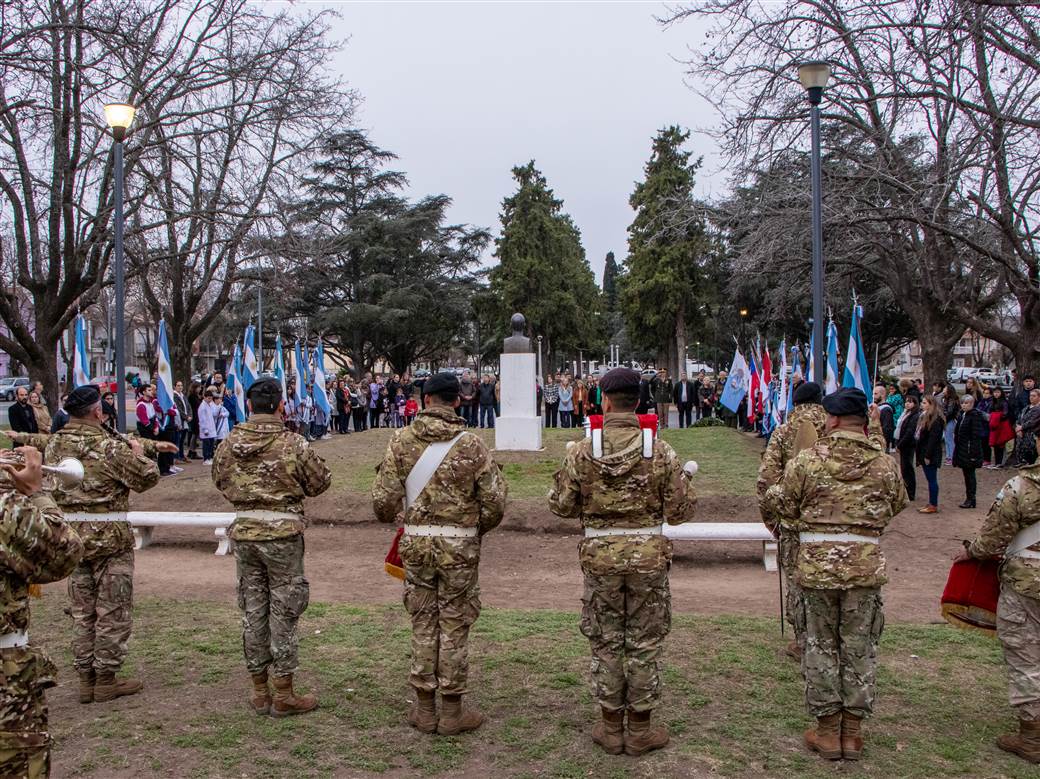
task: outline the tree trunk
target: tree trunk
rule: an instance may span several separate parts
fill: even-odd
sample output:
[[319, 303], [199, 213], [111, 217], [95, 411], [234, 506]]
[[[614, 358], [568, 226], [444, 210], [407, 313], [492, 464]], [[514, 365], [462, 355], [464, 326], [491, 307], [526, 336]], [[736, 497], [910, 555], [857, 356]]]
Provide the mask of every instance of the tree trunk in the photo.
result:
[[59, 402], [61, 389], [58, 381], [57, 370], [58, 359], [57, 354], [57, 339], [48, 339], [50, 344], [44, 340], [41, 359], [29, 361], [26, 365], [30, 382], [40, 381], [43, 385], [48, 407], [52, 415], [56, 412]]
[[942, 328], [917, 326], [917, 333], [921, 351], [925, 384], [926, 388], [930, 388], [933, 383], [945, 382], [947, 378], [947, 371], [952, 362], [952, 349], [961, 338], [961, 332], [954, 336], [942, 332]]
[[687, 343], [687, 331], [685, 317], [685, 307], [681, 306], [679, 310], [676, 314], [675, 327], [675, 360], [674, 364], [670, 370], [670, 375], [677, 380], [681, 372], [685, 371], [685, 358]]

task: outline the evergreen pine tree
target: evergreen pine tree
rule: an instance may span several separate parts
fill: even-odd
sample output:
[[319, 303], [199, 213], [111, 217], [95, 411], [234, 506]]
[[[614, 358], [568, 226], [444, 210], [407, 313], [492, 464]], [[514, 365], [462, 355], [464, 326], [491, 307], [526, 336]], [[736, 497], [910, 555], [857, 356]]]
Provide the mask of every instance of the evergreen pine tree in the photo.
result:
[[612, 250], [606, 254], [602, 286], [605, 310], [609, 313], [613, 313], [617, 310], [618, 304], [618, 285], [619, 267]]

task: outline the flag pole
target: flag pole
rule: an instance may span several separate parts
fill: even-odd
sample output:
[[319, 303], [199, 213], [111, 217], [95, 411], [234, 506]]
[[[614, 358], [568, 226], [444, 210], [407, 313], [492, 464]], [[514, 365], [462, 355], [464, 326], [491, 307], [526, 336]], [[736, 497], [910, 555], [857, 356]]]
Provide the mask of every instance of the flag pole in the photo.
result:
[[875, 343], [875, 355], [873, 377], [872, 386], [876, 386], [877, 382], [878, 361], [879, 353], [879, 343]]

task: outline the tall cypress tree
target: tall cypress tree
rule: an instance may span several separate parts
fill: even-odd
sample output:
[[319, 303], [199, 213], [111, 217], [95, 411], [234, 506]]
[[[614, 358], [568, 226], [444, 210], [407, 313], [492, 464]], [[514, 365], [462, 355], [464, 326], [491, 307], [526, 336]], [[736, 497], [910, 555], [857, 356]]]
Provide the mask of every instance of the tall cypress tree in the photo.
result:
[[618, 304], [618, 285], [619, 267], [612, 250], [606, 254], [602, 286], [605, 310], [609, 313], [613, 313], [617, 310]]

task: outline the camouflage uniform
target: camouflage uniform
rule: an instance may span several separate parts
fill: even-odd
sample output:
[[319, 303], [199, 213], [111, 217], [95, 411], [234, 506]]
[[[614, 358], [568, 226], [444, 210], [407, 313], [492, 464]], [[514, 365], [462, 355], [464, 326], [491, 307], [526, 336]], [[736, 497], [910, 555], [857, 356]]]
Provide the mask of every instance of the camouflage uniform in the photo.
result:
[[[604, 710], [650, 712], [660, 704], [660, 662], [664, 641], [672, 625], [668, 572], [672, 555], [672, 542], [662, 535], [620, 535], [585, 538], [579, 544], [579, 557], [584, 577], [584, 587], [581, 632], [589, 639], [592, 655], [592, 694]], [[593, 458], [591, 439], [582, 440], [570, 448], [548, 497], [551, 511], [561, 517], [580, 518], [583, 528], [660, 528], [663, 523], [682, 524], [695, 500], [672, 446], [659, 439], [655, 441], [652, 458], [643, 458], [641, 433], [636, 416], [630, 413], [606, 414], [603, 429], [603, 457]]]
[[[30, 616], [28, 584], [58, 581], [71, 572], [82, 555], [83, 547], [78, 535], [62, 519], [62, 514], [51, 498], [41, 493], [28, 498], [13, 492], [4, 492], [0, 497], [0, 635], [28, 630]], [[35, 778], [49, 776], [50, 740], [44, 690], [55, 685], [56, 668], [50, 659], [30, 646], [0, 649], [0, 763], [0, 776]]]
[[[402, 536], [399, 548], [405, 571], [404, 604], [412, 619], [412, 658], [410, 684], [421, 692], [438, 690], [445, 695], [465, 695], [468, 669], [468, 633], [480, 613], [478, 574], [482, 535], [501, 523], [508, 489], [499, 468], [480, 436], [467, 433], [452, 448], [405, 516], [405, 524], [478, 527], [479, 536], [462, 538]], [[379, 521], [394, 522], [402, 512], [406, 478], [426, 448], [436, 442], [451, 440], [466, 428], [465, 420], [448, 407], [434, 406], [421, 411], [410, 426], [394, 432], [372, 488], [374, 510]]]
[[[1011, 706], [1017, 709], [1020, 720], [1035, 722], [1040, 720], [1040, 559], [1015, 556], [1006, 559], [1000, 569], [1001, 589], [997, 612], [997, 635], [1002, 644], [1009, 671], [1009, 696]], [[1003, 486], [991, 508], [977, 538], [970, 544], [969, 552], [973, 557], [984, 558], [1002, 555], [1018, 532], [1040, 521], [1040, 463], [1024, 467]], [[1040, 551], [1040, 544], [1034, 544], [1029, 550]]]
[[[73, 653], [76, 671], [117, 672], [125, 659], [132, 626], [132, 603], [134, 556], [134, 538], [129, 521], [81, 522], [70, 522], [84, 543], [84, 557], [69, 578], [70, 613], [73, 619]], [[45, 460], [52, 464], [66, 457], [80, 459], [85, 471], [84, 481], [77, 485], [56, 484], [53, 491], [54, 499], [66, 514], [90, 514], [128, 511], [130, 491], [142, 492], [154, 486], [160, 478], [156, 463], [144, 456], [136, 455], [124, 440], [98, 426], [73, 418], [61, 431], [50, 436], [46, 446]]]
[[234, 542], [238, 580], [238, 605], [242, 613], [244, 656], [250, 674], [264, 673], [270, 666], [275, 676], [282, 677], [296, 673], [298, 665], [298, 639], [295, 625], [309, 603], [309, 584], [303, 572], [304, 536], [303, 498], [323, 494], [331, 485], [331, 474], [325, 463], [301, 435], [290, 432], [274, 414], [253, 414], [247, 422], [236, 424], [227, 439], [217, 448], [212, 468], [213, 482], [238, 512], [272, 512], [283, 516], [263, 518], [238, 517], [228, 532]]
[[[803, 590], [802, 601], [795, 615], [807, 637], [802, 662], [808, 708], [819, 719], [845, 711], [861, 718], [870, 714], [873, 708], [877, 645], [884, 623], [880, 588], [886, 581], [884, 557], [878, 545], [865, 542], [801, 542], [796, 559], [796, 582]], [[897, 466], [872, 435], [835, 430], [798, 455], [786, 469], [780, 482], [767, 490], [761, 504], [766, 517], [786, 530], [798, 532], [847, 533], [878, 538], [892, 518], [909, 503]]]
[[[802, 403], [793, 408], [786, 422], [776, 429], [771, 435], [760, 465], [756, 487], [760, 505], [768, 488], [780, 482], [786, 466], [796, 456], [795, 443], [803, 424], [811, 427], [818, 439], [825, 434], [826, 413], [821, 405], [814, 403]], [[799, 631], [799, 622], [795, 618], [801, 602], [801, 590], [796, 581], [795, 568], [798, 551], [798, 533], [784, 530], [761, 509], [764, 521], [771, 532], [780, 536], [780, 566], [787, 593], [785, 604], [787, 621], [795, 632], [796, 640], [800, 646], [804, 645], [804, 633]], [[803, 432], [802, 439], [812, 441], [811, 437]]]

